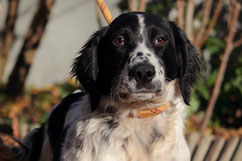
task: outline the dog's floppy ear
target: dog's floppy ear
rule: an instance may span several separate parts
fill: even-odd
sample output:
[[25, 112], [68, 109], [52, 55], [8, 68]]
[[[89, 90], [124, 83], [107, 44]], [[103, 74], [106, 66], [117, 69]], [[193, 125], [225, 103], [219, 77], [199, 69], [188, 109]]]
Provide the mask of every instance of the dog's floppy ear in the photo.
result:
[[191, 93], [191, 89], [198, 79], [200, 71], [202, 66], [202, 62], [199, 57], [199, 54], [197, 50], [190, 42], [183, 31], [177, 27], [175, 23], [171, 22], [169, 22], [172, 28], [174, 36], [176, 54], [177, 58], [176, 58], [178, 65], [179, 78], [179, 82], [181, 93], [186, 104], [189, 105], [190, 97]]
[[87, 91], [91, 90], [93, 87], [97, 78], [98, 72], [99, 71], [98, 64], [98, 58], [97, 54], [98, 50], [98, 46], [100, 42], [105, 35], [108, 27], [105, 27], [98, 31], [93, 34], [82, 48], [80, 52], [79, 53], [80, 55], [76, 58], [75, 59], [73, 64], [72, 67], [71, 75], [74, 77], [78, 78], [77, 79], [83, 86]]

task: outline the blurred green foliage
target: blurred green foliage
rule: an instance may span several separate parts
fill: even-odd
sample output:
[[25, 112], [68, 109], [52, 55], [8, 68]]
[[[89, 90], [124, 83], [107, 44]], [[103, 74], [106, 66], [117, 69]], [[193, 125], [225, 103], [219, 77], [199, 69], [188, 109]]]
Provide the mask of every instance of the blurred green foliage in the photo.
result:
[[19, 120], [23, 122], [34, 123], [43, 123], [46, 119], [48, 113], [54, 105], [58, 104], [61, 100], [64, 97], [79, 87], [69, 82], [66, 82], [62, 84], [58, 84], [51, 86], [38, 89], [36, 88], [30, 88], [26, 89], [25, 94], [21, 96], [15, 100], [13, 100], [4, 92], [5, 91], [0, 89], [0, 103], [1, 101], [0, 108], [0, 124], [3, 123], [11, 124], [12, 120], [12, 114], [16, 115], [19, 119]]
[[173, 0], [168, 0], [162, 1], [162, 4], [160, 0], [152, 0], [148, 3], [147, 7], [146, 12], [152, 13], [158, 15], [162, 18], [168, 20], [167, 14], [170, 10], [171, 9], [175, 7], [175, 2], [177, 1]]

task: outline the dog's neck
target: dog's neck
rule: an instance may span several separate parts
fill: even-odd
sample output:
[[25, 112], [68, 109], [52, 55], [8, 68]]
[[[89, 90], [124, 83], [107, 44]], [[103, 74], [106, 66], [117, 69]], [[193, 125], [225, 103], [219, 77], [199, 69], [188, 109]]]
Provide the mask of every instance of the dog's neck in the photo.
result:
[[[146, 118], [155, 116], [160, 114], [167, 110], [167, 109], [169, 106], [169, 104], [163, 104], [163, 105], [153, 108], [143, 109], [138, 112], [138, 114], [137, 118]], [[128, 116], [131, 118], [134, 118], [134, 115], [132, 113]]]

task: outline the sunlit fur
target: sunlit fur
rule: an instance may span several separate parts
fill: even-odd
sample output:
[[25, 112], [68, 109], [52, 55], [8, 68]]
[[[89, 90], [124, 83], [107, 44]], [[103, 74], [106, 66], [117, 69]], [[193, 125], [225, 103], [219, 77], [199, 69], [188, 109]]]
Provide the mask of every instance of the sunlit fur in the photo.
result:
[[[77, 91], [67, 96], [56, 106], [51, 111], [45, 124], [40, 128], [32, 132], [26, 137], [24, 142], [29, 149], [25, 156], [25, 161], [121, 161], [190, 161], [190, 153], [184, 137], [184, 119], [186, 112], [186, 104], [189, 104], [191, 89], [197, 80], [199, 75], [201, 62], [199, 59], [197, 51], [184, 34], [174, 23], [162, 20], [157, 16], [138, 12], [122, 14], [108, 26], [94, 33], [81, 50], [79, 55], [75, 60], [72, 70], [72, 75], [76, 76], [86, 91]], [[139, 110], [157, 107], [164, 104], [168, 105], [168, 109], [159, 115], [147, 118], [138, 118]], [[146, 82], [140, 81], [138, 76], [132, 74], [137, 65], [144, 66], [152, 72], [152, 79]], [[164, 37], [165, 42], [158, 47], [154, 45], [157, 36]], [[115, 40], [121, 36], [122, 40], [116, 44]]]

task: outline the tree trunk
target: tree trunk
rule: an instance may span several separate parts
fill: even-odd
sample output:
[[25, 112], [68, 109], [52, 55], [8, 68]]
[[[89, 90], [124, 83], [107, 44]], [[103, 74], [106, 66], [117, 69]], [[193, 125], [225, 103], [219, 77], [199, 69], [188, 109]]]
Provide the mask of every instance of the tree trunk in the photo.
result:
[[177, 11], [178, 9], [177, 14], [177, 19], [178, 25], [183, 31], [184, 27], [184, 0], [178, 0], [176, 3]]
[[7, 92], [13, 96], [16, 96], [22, 94], [24, 87], [25, 81], [27, 77], [28, 73], [33, 61], [35, 54], [43, 34], [47, 23], [48, 22], [51, 10], [54, 3], [54, 0], [40, 0], [39, 3], [40, 1], [39, 7], [34, 17], [34, 18], [25, 38], [23, 46], [17, 59], [17, 61], [9, 78], [6, 88], [6, 92]]
[[139, 8], [138, 11], [143, 12], [147, 11], [146, 10], [148, 0], [140, 0], [139, 4]]
[[204, 44], [208, 37], [211, 31], [215, 25], [221, 12], [224, 2], [224, 0], [218, 0], [217, 3], [216, 8], [213, 15], [211, 19], [211, 21], [208, 26], [206, 30], [203, 35], [199, 41], [198, 43], [197, 41], [197, 48], [201, 48]]
[[193, 19], [195, 4], [194, 5], [194, 0], [188, 0], [187, 5], [186, 13], [185, 24], [185, 31], [188, 37], [192, 42], [193, 40]]
[[13, 161], [14, 159], [11, 149], [11, 147], [4, 144], [4, 143], [1, 138], [0, 136], [0, 161]]
[[202, 38], [206, 29], [209, 19], [212, 6], [213, 0], [205, 0], [203, 3], [203, 16], [202, 23], [198, 31], [196, 36], [195, 36], [196, 38], [194, 40], [194, 44], [198, 49], [199, 45], [198, 45]]
[[17, 16], [17, 12], [19, 4], [19, 0], [9, 0], [8, 9], [7, 17], [6, 19], [4, 32], [2, 44], [0, 48], [0, 82], [1, 84], [4, 72], [8, 57], [10, 51], [13, 43], [14, 37], [14, 28]]
[[134, 12], [132, 11], [137, 11], [137, 4], [136, 0], [128, 0], [128, 3], [129, 11]]

